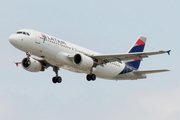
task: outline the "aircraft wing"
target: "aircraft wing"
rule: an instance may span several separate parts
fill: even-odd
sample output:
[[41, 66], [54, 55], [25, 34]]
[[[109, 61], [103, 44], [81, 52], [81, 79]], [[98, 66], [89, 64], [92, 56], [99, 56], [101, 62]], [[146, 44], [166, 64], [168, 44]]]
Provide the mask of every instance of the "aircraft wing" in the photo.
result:
[[163, 69], [161, 70], [151, 70], [139, 71], [132, 71], [136, 74], [149, 74], [153, 73], [164, 72], [169, 71], [171, 70]]
[[113, 62], [117, 61], [119, 62], [127, 60], [132, 60], [137, 59], [142, 60], [142, 58], [145, 58], [151, 55], [161, 54], [166, 53], [170, 54], [170, 50], [166, 51], [165, 51], [159, 50], [161, 51], [146, 52], [136, 52], [132, 53], [118, 54], [101, 55], [96, 55], [92, 56], [93, 58], [98, 60], [98, 63], [103, 64], [105, 64], [109, 62]]

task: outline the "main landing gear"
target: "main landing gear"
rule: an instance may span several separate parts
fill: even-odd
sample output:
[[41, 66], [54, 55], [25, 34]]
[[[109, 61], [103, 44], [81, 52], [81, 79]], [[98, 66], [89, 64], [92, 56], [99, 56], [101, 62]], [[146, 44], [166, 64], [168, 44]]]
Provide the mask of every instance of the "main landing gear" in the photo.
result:
[[94, 74], [88, 74], [86, 77], [87, 81], [92, 81], [90, 80], [95, 81], [96, 79], [96, 75]]
[[52, 78], [52, 82], [55, 83], [61, 83], [62, 81], [62, 79], [59, 75], [58, 77], [58, 72], [59, 68], [57, 67], [53, 67], [53, 70], [56, 74], [56, 76]]
[[95, 81], [96, 79], [96, 75], [91, 73], [93, 72], [93, 68], [91, 68], [90, 73], [89, 75], [88, 73], [86, 77], [87, 81], [92, 81], [90, 80]]

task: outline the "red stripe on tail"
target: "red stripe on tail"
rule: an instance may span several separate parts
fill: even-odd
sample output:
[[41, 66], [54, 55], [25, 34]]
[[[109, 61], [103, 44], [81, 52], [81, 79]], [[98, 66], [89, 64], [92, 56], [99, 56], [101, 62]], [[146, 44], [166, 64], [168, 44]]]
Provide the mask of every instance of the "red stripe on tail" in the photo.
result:
[[140, 60], [138, 59], [134, 59], [134, 61]]
[[135, 43], [138, 45], [144, 45], [146, 43], [140, 39]]

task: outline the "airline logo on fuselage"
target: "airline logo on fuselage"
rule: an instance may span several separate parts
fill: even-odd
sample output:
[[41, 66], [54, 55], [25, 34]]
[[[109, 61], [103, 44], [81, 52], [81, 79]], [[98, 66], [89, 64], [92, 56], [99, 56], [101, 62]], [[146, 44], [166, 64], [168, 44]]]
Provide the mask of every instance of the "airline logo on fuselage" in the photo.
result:
[[46, 40], [54, 41], [54, 42], [66, 45], [67, 44], [63, 41], [59, 39], [49, 36], [46, 35], [41, 33], [41, 35], [40, 39], [44, 40], [43, 41], [44, 44]]

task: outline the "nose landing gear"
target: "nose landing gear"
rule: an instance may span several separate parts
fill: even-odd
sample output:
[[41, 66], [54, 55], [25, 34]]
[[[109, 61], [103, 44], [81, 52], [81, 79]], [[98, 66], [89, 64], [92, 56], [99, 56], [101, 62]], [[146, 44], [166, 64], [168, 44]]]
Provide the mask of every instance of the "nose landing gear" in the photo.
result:
[[27, 58], [29, 59], [31, 55], [31, 52], [26, 52]]
[[61, 83], [62, 81], [62, 79], [59, 75], [58, 77], [58, 72], [59, 68], [55, 66], [54, 68], [53, 66], [53, 70], [56, 74], [56, 76], [52, 78], [52, 82], [55, 83]]

